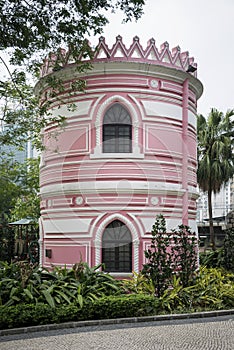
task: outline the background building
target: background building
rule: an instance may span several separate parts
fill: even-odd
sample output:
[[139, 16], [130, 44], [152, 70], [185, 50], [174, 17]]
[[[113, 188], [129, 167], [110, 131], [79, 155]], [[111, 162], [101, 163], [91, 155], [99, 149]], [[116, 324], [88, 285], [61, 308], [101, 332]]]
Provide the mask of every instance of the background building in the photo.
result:
[[[229, 213], [232, 208], [233, 204], [232, 205], [233, 198], [232, 181], [229, 181], [228, 185], [222, 187], [219, 193], [215, 194], [214, 193], [212, 197], [213, 213], [213, 218], [221, 217], [225, 217]], [[208, 219], [209, 218], [208, 209], [208, 202], [207, 193], [200, 192], [200, 195], [197, 201], [197, 222], [201, 222]]]
[[[232, 178], [228, 183], [228, 184], [222, 187], [219, 193], [212, 195], [212, 205], [213, 221], [216, 240], [218, 246], [221, 246], [225, 236], [225, 230], [233, 225], [233, 207], [234, 209], [233, 201], [234, 197], [233, 195], [234, 191], [233, 182]], [[197, 201], [197, 222], [198, 230], [201, 241], [201, 245], [209, 246], [209, 223], [208, 202], [207, 193], [200, 192], [200, 195]]]
[[[28, 158], [32, 158], [36, 156], [36, 151], [33, 147], [30, 141], [25, 142], [21, 144], [21, 145], [20, 149], [13, 145], [10, 145], [0, 144], [0, 154], [1, 158], [11, 157], [12, 159], [13, 160], [17, 162], [22, 163]], [[9, 127], [2, 121], [0, 124], [0, 131], [4, 136], [4, 130]]]
[[12, 155], [12, 159], [16, 161], [17, 162], [22, 163], [28, 158], [33, 158], [34, 156], [34, 152], [30, 142], [28, 142], [24, 144], [20, 150], [14, 146], [8, 145], [0, 145], [0, 151], [2, 156], [5, 157], [9, 157], [9, 155]]

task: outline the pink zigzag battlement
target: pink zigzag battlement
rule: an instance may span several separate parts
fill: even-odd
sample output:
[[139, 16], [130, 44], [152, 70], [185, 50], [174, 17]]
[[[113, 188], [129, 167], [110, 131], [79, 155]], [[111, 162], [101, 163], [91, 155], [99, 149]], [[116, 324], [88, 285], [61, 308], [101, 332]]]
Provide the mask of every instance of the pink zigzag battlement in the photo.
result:
[[[110, 62], [119, 61], [148, 63], [154, 65], [160, 65], [169, 67], [184, 71], [187, 71], [189, 66], [197, 67], [193, 57], [189, 57], [189, 51], [181, 52], [179, 45], [171, 50], [170, 51], [168, 42], [164, 42], [160, 47], [160, 49], [156, 48], [155, 39], [152, 38], [148, 41], [146, 49], [143, 49], [138, 36], [135, 36], [132, 43], [129, 48], [126, 48], [120, 35], [118, 35], [112, 48], [109, 48], [105, 41], [104, 37], [99, 37], [99, 43], [94, 53], [94, 56], [91, 62]], [[45, 60], [41, 70], [41, 77], [45, 76], [53, 72], [55, 63], [58, 56], [57, 54], [50, 54], [48, 58]], [[62, 57], [66, 63], [62, 66], [65, 67], [75, 63], [74, 61], [66, 59], [67, 51], [63, 49], [58, 50], [60, 57]], [[87, 59], [80, 57], [80, 61], [87, 61]], [[196, 72], [191, 73], [196, 76]]]

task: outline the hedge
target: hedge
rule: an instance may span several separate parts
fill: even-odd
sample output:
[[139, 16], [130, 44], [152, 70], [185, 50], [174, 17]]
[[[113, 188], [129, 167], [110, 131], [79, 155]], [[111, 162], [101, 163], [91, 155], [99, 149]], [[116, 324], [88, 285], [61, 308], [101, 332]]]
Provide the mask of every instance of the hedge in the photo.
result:
[[157, 300], [155, 297], [146, 295], [124, 295], [119, 297], [110, 296], [101, 298], [91, 302], [85, 302], [82, 309], [78, 306], [73, 304], [67, 305], [61, 305], [60, 307], [52, 308], [46, 304], [21, 304], [14, 306], [7, 307], [1, 306], [0, 309], [0, 329], [13, 328], [65, 322], [86, 320], [119, 318], [145, 316], [156, 314], [157, 306]]

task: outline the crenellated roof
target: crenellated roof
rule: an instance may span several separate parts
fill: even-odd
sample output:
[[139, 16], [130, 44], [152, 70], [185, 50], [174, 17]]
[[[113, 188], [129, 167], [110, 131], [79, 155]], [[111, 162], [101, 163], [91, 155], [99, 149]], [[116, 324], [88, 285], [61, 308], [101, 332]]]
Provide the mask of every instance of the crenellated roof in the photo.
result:
[[[197, 65], [194, 61], [194, 57], [189, 57], [188, 51], [182, 52], [179, 46], [171, 49], [170, 50], [168, 42], [164, 42], [159, 48], [157, 48], [154, 37], [149, 40], [145, 49], [141, 46], [139, 37], [135, 36], [129, 48], [126, 47], [121, 36], [118, 35], [114, 44], [110, 49], [107, 44], [104, 37], [99, 37], [99, 43], [94, 53], [94, 56], [91, 62], [109, 62], [120, 61], [148, 63], [154, 65], [160, 65], [169, 67], [184, 71], [188, 71], [189, 67], [192, 67], [196, 69]], [[41, 70], [41, 77], [53, 72], [56, 60], [58, 56], [57, 54], [50, 54], [49, 58], [45, 60]], [[74, 64], [74, 60], [68, 59], [64, 61], [63, 67]], [[65, 49], [60, 49], [59, 52], [60, 57], [66, 57], [67, 53]], [[190, 72], [190, 73], [196, 76], [196, 72]], [[81, 58], [81, 61], [86, 59]]]

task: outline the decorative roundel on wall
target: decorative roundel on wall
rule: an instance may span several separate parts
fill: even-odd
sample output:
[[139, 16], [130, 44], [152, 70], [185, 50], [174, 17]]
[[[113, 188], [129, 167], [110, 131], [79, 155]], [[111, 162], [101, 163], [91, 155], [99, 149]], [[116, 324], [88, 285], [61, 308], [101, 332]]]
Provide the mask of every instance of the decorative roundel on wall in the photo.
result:
[[83, 203], [83, 198], [80, 196], [79, 196], [75, 198], [75, 203], [78, 205], [82, 205]]
[[159, 84], [158, 80], [153, 79], [153, 81], [152, 79], [150, 83], [151, 87], [156, 88], [158, 88]]
[[151, 204], [155, 206], [159, 204], [160, 202], [160, 198], [158, 197], [151, 197]]

